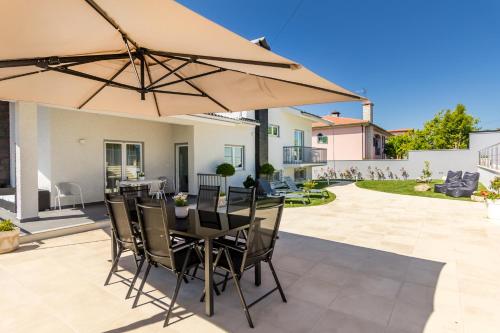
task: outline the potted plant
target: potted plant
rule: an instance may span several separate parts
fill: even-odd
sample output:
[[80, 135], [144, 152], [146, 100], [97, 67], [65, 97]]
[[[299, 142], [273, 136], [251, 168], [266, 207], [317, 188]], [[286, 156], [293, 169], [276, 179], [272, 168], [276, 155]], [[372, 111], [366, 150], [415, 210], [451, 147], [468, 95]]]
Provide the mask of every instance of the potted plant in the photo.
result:
[[496, 177], [491, 181], [490, 188], [492, 191], [487, 192], [485, 197], [487, 208], [488, 214], [488, 218], [492, 219], [496, 219], [500, 220], [500, 177]]
[[264, 163], [260, 168], [260, 174], [266, 176], [266, 180], [270, 180], [275, 171], [275, 169], [273, 165], [269, 163]]
[[187, 201], [188, 195], [189, 194], [180, 192], [176, 195], [173, 198], [175, 205], [175, 213], [176, 217], [181, 218], [186, 218], [188, 215], [189, 211], [188, 200]]
[[5, 253], [13, 251], [18, 248], [19, 244], [19, 237], [20, 229], [15, 226], [10, 220], [5, 220], [0, 222], [0, 253]]
[[140, 181], [145, 180], [145, 173], [141, 171], [141, 172], [138, 173], [138, 177]]
[[220, 207], [224, 207], [226, 204], [226, 196], [225, 192], [221, 192], [219, 193], [218, 206]]
[[223, 192], [227, 192], [227, 177], [233, 176], [235, 173], [235, 169], [233, 165], [228, 163], [223, 163], [216, 167], [216, 174], [218, 174], [225, 178], [225, 191]]
[[254, 179], [251, 175], [248, 175], [244, 182], [243, 181], [243, 186], [248, 189], [253, 187], [257, 184], [256, 183]]

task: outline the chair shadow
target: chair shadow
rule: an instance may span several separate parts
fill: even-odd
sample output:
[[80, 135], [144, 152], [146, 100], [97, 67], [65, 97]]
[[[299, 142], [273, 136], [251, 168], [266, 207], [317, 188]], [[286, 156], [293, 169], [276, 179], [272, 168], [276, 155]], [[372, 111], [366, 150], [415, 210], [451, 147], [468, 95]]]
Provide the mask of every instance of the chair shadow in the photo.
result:
[[[280, 275], [301, 277], [297, 272], [293, 272], [295, 266], [301, 264], [305, 258], [300, 258], [304, 253], [297, 252], [322, 252], [327, 254], [318, 264], [349, 269], [355, 274], [345, 287], [340, 287], [340, 291], [357, 290], [362, 293], [369, 292], [366, 285], [356, 285], [357, 281], [367, 277], [374, 277], [375, 284], [370, 286], [375, 290], [385, 288], [376, 284], [380, 280], [381, 282], [389, 280], [400, 284], [397, 295], [391, 300], [393, 304], [392, 313], [385, 324], [386, 329], [390, 323], [393, 329], [404, 331], [406, 325], [411, 325], [411, 332], [424, 332], [427, 323], [434, 310], [434, 298], [436, 286], [445, 263], [441, 262], [417, 258], [359, 246], [286, 232], [281, 232], [277, 243], [273, 263]], [[202, 310], [204, 305], [197, 306], [193, 299], [197, 302], [203, 290], [203, 282], [189, 279], [189, 284], [183, 283], [169, 326], [175, 327], [175, 323], [196, 315], [226, 331], [234, 330], [217, 317], [217, 308], [222, 302], [223, 308], [232, 307], [241, 312], [241, 317], [233, 319], [241, 321], [241, 325], [247, 324], [243, 310], [238, 307], [239, 301], [230, 298], [236, 298], [234, 293], [226, 295], [227, 291], [220, 296], [214, 296], [215, 309], [216, 313], [214, 317], [206, 317]], [[172, 296], [176, 277], [165, 269], [153, 268], [148, 279], [145, 289], [146, 294], [142, 294], [138, 307], [150, 304], [157, 306], [162, 312], [142, 320], [106, 331], [107, 333], [129, 332], [146, 325], [164, 321], [168, 305], [160, 299]], [[433, 292], [419, 295], [418, 316], [412, 316], [411, 320], [406, 323], [405, 313], [398, 309], [399, 304], [413, 304], [415, 295], [410, 292], [400, 292], [404, 285], [417, 285]], [[244, 278], [243, 292], [249, 291], [248, 303], [252, 301], [258, 291], [264, 294], [273, 281], [270, 270], [262, 269], [264, 287], [254, 287], [253, 282], [253, 272], [248, 272]], [[256, 307], [276, 307], [280, 313], [285, 313], [292, 308], [291, 303], [282, 303], [278, 293], [275, 293], [270, 302], [256, 305]], [[350, 316], [357, 316], [346, 312], [366, 306], [362, 297], [347, 299], [346, 308], [338, 308], [334, 310]], [[303, 295], [298, 288], [293, 288], [293, 282], [281, 281], [288, 299], [300, 300]], [[259, 331], [259, 322], [274, 320], [266, 311], [258, 311], [252, 307], [250, 312], [256, 326], [255, 332]], [[128, 257], [120, 262], [119, 271], [125, 271], [129, 277], [136, 271], [132, 258]], [[130, 279], [120, 280], [124, 285], [124, 295], [128, 287]], [[140, 279], [136, 283], [132, 298], [136, 295]], [[155, 300], [157, 294], [162, 294], [159, 301]], [[332, 310], [325, 306], [325, 313]], [[312, 268], [302, 276], [308, 276]], [[181, 306], [184, 310], [175, 312]], [[362, 260], [363, 265], [359, 265], [358, 260]], [[232, 289], [232, 284], [228, 284], [228, 289]], [[309, 328], [317, 324], [311, 322]], [[292, 263], [295, 257], [298, 263]], [[372, 332], [368, 329], [360, 332]], [[202, 276], [202, 269], [197, 274]]]

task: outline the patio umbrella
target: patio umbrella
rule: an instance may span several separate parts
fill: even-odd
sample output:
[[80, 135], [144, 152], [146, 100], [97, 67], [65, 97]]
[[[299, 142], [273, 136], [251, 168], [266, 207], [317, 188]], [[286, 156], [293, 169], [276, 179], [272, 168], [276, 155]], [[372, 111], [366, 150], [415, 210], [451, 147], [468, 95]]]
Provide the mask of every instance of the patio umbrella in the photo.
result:
[[0, 21], [0, 99], [29, 101], [70, 108], [154, 116], [248, 110], [283, 106], [361, 100], [359, 96], [317, 75], [300, 65], [254, 44], [173, 1], [167, 0], [15, 0], [0, 0], [3, 15]]

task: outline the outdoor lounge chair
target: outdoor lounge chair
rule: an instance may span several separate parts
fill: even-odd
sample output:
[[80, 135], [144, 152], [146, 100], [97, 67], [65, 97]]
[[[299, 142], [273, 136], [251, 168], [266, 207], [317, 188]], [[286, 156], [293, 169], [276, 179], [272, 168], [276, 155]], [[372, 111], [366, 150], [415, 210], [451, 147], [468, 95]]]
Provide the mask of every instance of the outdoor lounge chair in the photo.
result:
[[442, 184], [435, 184], [434, 187], [434, 192], [438, 193], [442, 193], [445, 194], [448, 187], [449, 186], [455, 186], [460, 184], [462, 176], [462, 171], [456, 171], [456, 172], [449, 170], [451, 171], [448, 171], [446, 179], [444, 183]]
[[[277, 290], [279, 291], [283, 302], [287, 302], [285, 295], [272, 264], [272, 257], [277, 237], [284, 204], [284, 197], [276, 197], [256, 202], [256, 209], [253, 209], [252, 218], [248, 232], [247, 242], [243, 246], [223, 244], [215, 240], [214, 244], [218, 244], [219, 248], [214, 261], [214, 265], [218, 268], [230, 273], [237, 290], [240, 301], [245, 313], [249, 325], [252, 329], [254, 326], [248, 309]], [[262, 262], [267, 262], [269, 266], [277, 286], [250, 304], [247, 304], [240, 285], [240, 280], [245, 271]], [[228, 281], [228, 275], [224, 280], [223, 291]]]
[[83, 208], [85, 208], [81, 186], [79, 184], [72, 182], [61, 182], [55, 185], [56, 195], [54, 199], [54, 206], [59, 208], [61, 211], [61, 199], [65, 199], [67, 198], [71, 199], [73, 203], [73, 207], [75, 207], [78, 198]]
[[460, 183], [459, 184], [453, 183], [448, 186], [446, 192], [446, 196], [457, 197], [470, 197], [473, 193], [473, 192], [477, 190], [479, 179], [479, 173], [477, 172], [472, 173], [468, 172], [465, 172]]
[[[288, 187], [288, 188], [294, 192], [301, 192], [304, 190], [303, 189], [298, 188], [295, 182], [289, 177], [284, 177], [284, 181]], [[320, 194], [324, 197], [328, 198], [328, 193], [323, 189], [312, 189], [308, 191], [308, 192], [316, 194]]]
[[273, 189], [267, 180], [259, 179], [257, 181], [257, 192], [260, 197], [264, 196], [267, 197], [275, 197], [284, 196], [286, 201], [286, 199], [296, 199], [301, 201], [305, 205], [308, 198], [301, 193], [292, 193], [280, 192]]
[[140, 230], [146, 259], [148, 263], [144, 276], [142, 280], [132, 307], [136, 307], [151, 268], [151, 266], [162, 267], [173, 272], [177, 277], [175, 289], [165, 319], [164, 326], [168, 325], [169, 319], [177, 297], [182, 281], [188, 282], [185, 275], [189, 268], [195, 267], [201, 262], [201, 258], [194, 248], [196, 241], [188, 241], [178, 244], [174, 244], [170, 234], [168, 216], [166, 208], [166, 204], [164, 200], [150, 201], [146, 203], [139, 198], [136, 205], [139, 219]]
[[106, 279], [104, 286], [108, 285], [111, 278], [117, 266], [122, 253], [126, 251], [132, 251], [137, 265], [137, 269], [131, 282], [126, 298], [129, 298], [139, 274], [145, 259], [144, 254], [144, 249], [140, 240], [140, 236], [132, 224], [132, 221], [130, 217], [130, 212], [127, 206], [127, 200], [124, 196], [113, 194], [105, 194], [105, 202], [111, 222], [113, 234], [118, 247], [118, 250], [116, 256], [113, 260], [112, 266]]

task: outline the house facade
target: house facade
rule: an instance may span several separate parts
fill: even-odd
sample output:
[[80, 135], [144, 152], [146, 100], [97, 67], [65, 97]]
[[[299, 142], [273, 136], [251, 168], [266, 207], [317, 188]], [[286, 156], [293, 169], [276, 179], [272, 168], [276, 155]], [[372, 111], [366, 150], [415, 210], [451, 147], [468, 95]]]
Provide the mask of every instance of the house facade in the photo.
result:
[[[61, 182], [75, 182], [81, 186], [85, 203], [103, 202], [104, 193], [116, 191], [121, 180], [137, 178], [143, 172], [148, 180], [166, 176], [170, 192], [188, 192], [195, 195], [207, 175], [214, 176], [217, 165], [225, 162], [233, 164], [236, 170], [235, 175], [228, 178], [228, 186], [241, 186], [247, 175], [257, 178], [259, 165], [269, 161], [274, 165], [280, 177], [285, 175], [301, 180], [312, 176], [311, 167], [322, 161], [312, 160], [306, 151], [311, 149], [311, 124], [320, 119], [295, 109], [285, 108], [228, 114], [206, 114], [148, 118], [64, 109], [23, 102], [0, 102], [2, 106], [0, 118], [9, 143], [6, 154], [2, 154], [0, 175], [4, 175], [3, 187], [13, 190], [2, 199], [14, 200], [18, 219], [25, 220], [36, 218], [38, 214], [38, 191], [46, 191], [50, 197], [50, 205], [54, 207], [55, 185]], [[274, 136], [272, 128], [278, 128], [278, 134]], [[265, 160], [257, 157], [258, 153], [269, 160]], [[264, 123], [264, 113], [269, 117]], [[291, 154], [285, 156], [285, 151]]]
[[328, 123], [322, 122], [313, 123], [312, 128], [312, 143], [313, 147], [327, 149], [327, 158], [329, 161], [334, 160], [356, 160], [385, 159], [385, 154], [384, 152], [386, 139], [392, 134], [374, 123], [373, 120], [373, 105], [370, 101], [363, 104], [363, 119], [340, 117], [340, 112], [332, 112], [332, 114], [321, 118]]

